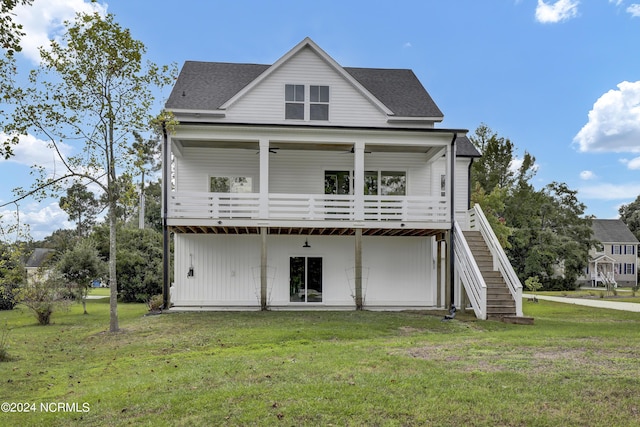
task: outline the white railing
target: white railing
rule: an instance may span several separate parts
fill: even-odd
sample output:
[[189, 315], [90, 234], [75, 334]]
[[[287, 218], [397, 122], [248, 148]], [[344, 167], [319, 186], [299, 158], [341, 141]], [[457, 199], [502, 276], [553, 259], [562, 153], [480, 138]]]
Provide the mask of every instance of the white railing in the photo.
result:
[[258, 218], [260, 205], [259, 195], [254, 193], [219, 193], [197, 192], [172, 192], [169, 197], [168, 216], [176, 218]]
[[[363, 205], [358, 209], [353, 195], [295, 194], [270, 193], [265, 208], [261, 210], [259, 193], [219, 193], [197, 192], [172, 192], [169, 197], [168, 218], [201, 218], [205, 219], [230, 218], [309, 220], [345, 220], [427, 222], [447, 224], [450, 220], [448, 203], [446, 198], [414, 196], [364, 196]], [[261, 212], [266, 212], [267, 218], [261, 217]]]
[[477, 203], [469, 212], [469, 223], [470, 229], [480, 231], [492, 255], [494, 263], [494, 270], [500, 271], [515, 301], [516, 307], [516, 316], [523, 316], [522, 307], [522, 285], [489, 223], [480, 206]]
[[454, 247], [455, 267], [458, 275], [466, 291], [477, 318], [483, 320], [487, 320], [487, 287], [479, 268], [465, 239], [458, 223], [454, 221], [454, 231], [453, 235], [454, 243]]
[[384, 220], [413, 221], [438, 222], [449, 222], [448, 205], [447, 201], [443, 198], [412, 196], [364, 196], [364, 219], [377, 221]]
[[607, 284], [613, 284], [615, 288], [616, 286], [617, 288], [617, 283], [615, 279], [614, 273], [610, 272], [600, 272], [596, 273], [591, 273], [591, 281], [596, 283], [597, 285], [597, 282], [601, 282], [606, 285]]

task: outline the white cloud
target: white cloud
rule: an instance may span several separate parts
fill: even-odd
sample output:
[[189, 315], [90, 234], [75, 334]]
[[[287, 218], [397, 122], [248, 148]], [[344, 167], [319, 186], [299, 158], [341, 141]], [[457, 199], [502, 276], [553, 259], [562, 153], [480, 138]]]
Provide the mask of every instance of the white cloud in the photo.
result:
[[64, 20], [74, 20], [76, 13], [90, 13], [97, 12], [106, 15], [107, 4], [93, 3], [88, 0], [35, 0], [31, 6], [17, 6], [14, 11], [16, 15], [15, 21], [23, 25], [23, 31], [26, 35], [21, 40], [22, 52], [27, 58], [36, 63], [40, 61], [38, 48], [42, 46], [48, 46], [50, 40], [58, 38], [62, 34]]
[[580, 199], [612, 200], [634, 200], [640, 192], [640, 183], [614, 184], [609, 184], [608, 183], [590, 186], [585, 186], [578, 189]]
[[[0, 158], [0, 165], [3, 161], [16, 163], [31, 167], [34, 165], [42, 166], [53, 173], [58, 168], [63, 167], [60, 157], [53, 148], [50, 148], [48, 142], [37, 138], [31, 135], [20, 137], [19, 143], [11, 148], [15, 155], [6, 160]], [[64, 158], [71, 154], [72, 147], [63, 143], [58, 143], [59, 149]], [[6, 134], [0, 132], [0, 143], [6, 139]]]
[[636, 157], [630, 160], [626, 159], [621, 159], [620, 162], [624, 164], [628, 169], [633, 170], [640, 170], [640, 157]]
[[588, 115], [588, 122], [575, 136], [573, 142], [579, 146], [579, 151], [586, 152], [640, 152], [640, 81], [632, 82], [625, 81], [617, 85], [618, 90], [610, 90], [597, 100]]
[[412, 46], [413, 45], [409, 42], [405, 42], [407, 43], [404, 43], [403, 47], [406, 48], [411, 48]]
[[595, 173], [591, 171], [587, 170], [585, 170], [580, 172], [580, 178], [583, 180], [588, 180], [595, 179], [596, 177]]
[[609, 0], [609, 3], [612, 3], [616, 5], [617, 6], [618, 6], [624, 1], [622, 0]]
[[571, 19], [578, 15], [578, 8], [579, 0], [559, 0], [554, 3], [549, 3], [549, 4], [542, 0], [538, 0], [535, 15], [536, 20], [541, 23], [556, 23]]
[[51, 201], [45, 203], [32, 202], [24, 206], [20, 205], [18, 211], [7, 209], [0, 211], [0, 215], [5, 226], [11, 225], [15, 225], [19, 219], [21, 227], [28, 225], [29, 230], [29, 234], [33, 239], [40, 240], [49, 235], [54, 231], [59, 229], [63, 229], [75, 228], [75, 224], [69, 221], [67, 213], [60, 209], [57, 202]]
[[640, 17], [640, 4], [631, 4], [626, 10], [626, 12], [632, 15], [632, 17]]

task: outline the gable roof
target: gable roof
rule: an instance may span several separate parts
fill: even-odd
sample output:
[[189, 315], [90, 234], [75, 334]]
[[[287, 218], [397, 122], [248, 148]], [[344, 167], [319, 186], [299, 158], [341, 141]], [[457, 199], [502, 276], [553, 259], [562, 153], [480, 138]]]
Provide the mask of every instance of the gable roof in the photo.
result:
[[25, 267], [30, 268], [39, 268], [48, 261], [49, 261], [55, 252], [55, 249], [41, 248], [36, 248], [27, 261]]
[[594, 238], [603, 243], [638, 243], [638, 240], [623, 221], [619, 219], [592, 219], [592, 229], [594, 234]]
[[224, 108], [266, 77], [303, 48], [310, 48], [376, 105], [388, 114], [400, 117], [424, 117], [442, 121], [443, 115], [431, 97], [411, 70], [399, 69], [343, 68], [321, 49], [311, 39], [306, 38], [290, 51], [272, 65], [211, 62], [186, 61], [164, 107], [171, 110], [183, 109], [212, 111]]

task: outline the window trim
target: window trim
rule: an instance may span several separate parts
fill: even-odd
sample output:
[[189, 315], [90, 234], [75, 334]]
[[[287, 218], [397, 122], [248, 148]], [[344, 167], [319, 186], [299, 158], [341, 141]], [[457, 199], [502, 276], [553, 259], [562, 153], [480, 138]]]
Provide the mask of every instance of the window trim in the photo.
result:
[[[331, 113], [331, 86], [327, 84], [307, 84], [285, 83], [284, 92], [284, 120], [289, 121], [322, 122], [329, 122]], [[302, 117], [288, 117], [288, 105], [293, 105], [302, 106]], [[322, 118], [314, 117], [314, 106], [324, 106], [321, 110], [326, 110], [326, 115], [323, 111]], [[312, 88], [317, 90], [317, 100], [312, 101]], [[299, 95], [298, 88], [303, 87], [303, 92], [302, 101], [295, 95]], [[293, 99], [289, 99], [289, 88], [293, 87]], [[323, 88], [326, 88], [326, 97], [324, 96]]]

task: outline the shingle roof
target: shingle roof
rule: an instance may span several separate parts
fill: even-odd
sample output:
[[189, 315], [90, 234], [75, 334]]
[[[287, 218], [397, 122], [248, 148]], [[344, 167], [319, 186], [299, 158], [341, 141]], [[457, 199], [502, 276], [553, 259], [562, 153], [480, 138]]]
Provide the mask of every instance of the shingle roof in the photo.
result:
[[[182, 69], [166, 104], [167, 109], [216, 110], [270, 67], [270, 65], [186, 61]], [[398, 117], [431, 117], [442, 118], [443, 114], [412, 71], [407, 69], [343, 68]]]
[[469, 139], [469, 138], [465, 136], [457, 137], [456, 144], [456, 157], [471, 157], [478, 158], [482, 156], [481, 154]]
[[254, 80], [267, 69], [269, 65], [186, 61], [180, 73], [169, 98], [166, 103], [166, 108], [173, 109], [216, 110], [228, 100]]
[[411, 69], [389, 69], [355, 68], [345, 67], [344, 69], [396, 115], [402, 117], [443, 117], [443, 114]]
[[623, 221], [619, 219], [592, 219], [592, 229], [594, 234], [594, 238], [603, 243], [638, 243], [638, 240]]
[[36, 248], [27, 261], [25, 266], [29, 268], [33, 267], [36, 268], [40, 267], [52, 257], [55, 252], [55, 249], [41, 248]]

